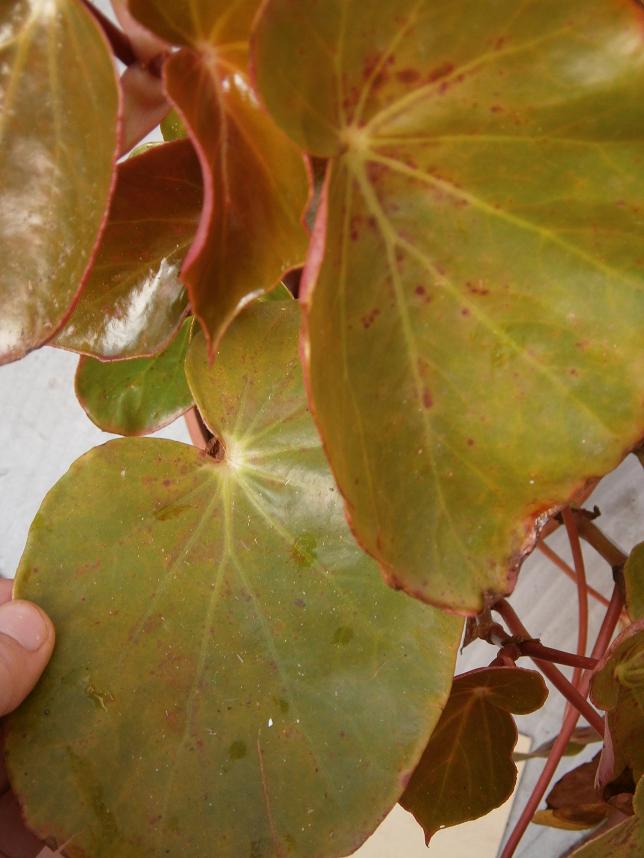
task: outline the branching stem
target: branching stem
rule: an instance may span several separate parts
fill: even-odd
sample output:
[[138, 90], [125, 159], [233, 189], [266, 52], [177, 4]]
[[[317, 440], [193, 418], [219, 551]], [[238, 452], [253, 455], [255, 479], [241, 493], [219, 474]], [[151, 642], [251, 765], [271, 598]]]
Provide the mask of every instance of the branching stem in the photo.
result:
[[[555, 740], [539, 778], [527, 803], [501, 854], [501, 858], [512, 858], [523, 835], [533, 817], [563, 755], [574, 730], [579, 716], [579, 711], [575, 708], [566, 712], [561, 731]], [[620, 617], [623, 605], [623, 600], [619, 587], [615, 585], [611, 599], [592, 651], [592, 658], [599, 660], [604, 654], [609, 645]], [[509, 604], [503, 601], [495, 607], [501, 607], [499, 611], [511, 628], [510, 617], [514, 617], [521, 627], [520, 621]], [[587, 671], [581, 677], [578, 691], [582, 697], [586, 698], [590, 686], [591, 672]]]
[[[576, 582], [576, 577], [575, 572], [547, 543], [540, 541], [537, 545], [538, 550], [542, 553], [568, 577], [572, 580]], [[609, 600], [597, 590], [590, 585], [586, 585], [589, 594], [606, 607], [609, 605]]]

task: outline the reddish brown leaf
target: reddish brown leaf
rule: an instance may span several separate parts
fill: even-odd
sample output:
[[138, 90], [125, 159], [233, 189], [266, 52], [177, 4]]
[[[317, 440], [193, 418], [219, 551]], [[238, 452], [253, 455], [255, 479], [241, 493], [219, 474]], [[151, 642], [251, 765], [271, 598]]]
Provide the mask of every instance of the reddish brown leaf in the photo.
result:
[[107, 225], [88, 284], [69, 323], [55, 341], [59, 346], [105, 360], [116, 358], [151, 356], [161, 350], [176, 331], [186, 310], [186, 295], [179, 278], [179, 266], [196, 232], [202, 199], [201, 170], [190, 141], [183, 140], [154, 147], [119, 165], [117, 185]]
[[427, 842], [439, 828], [455, 825], [484, 815], [507, 799], [514, 788], [517, 772], [511, 756], [517, 739], [517, 730], [511, 713], [522, 714], [536, 710], [544, 703], [548, 694], [542, 677], [535, 671], [509, 667], [495, 667], [471, 671], [455, 678], [448, 703], [400, 802], [418, 821], [424, 829]]

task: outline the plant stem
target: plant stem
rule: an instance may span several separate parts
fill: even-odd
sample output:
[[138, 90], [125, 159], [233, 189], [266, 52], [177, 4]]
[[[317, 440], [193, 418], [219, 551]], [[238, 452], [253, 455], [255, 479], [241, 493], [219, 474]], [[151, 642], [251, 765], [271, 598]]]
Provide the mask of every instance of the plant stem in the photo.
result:
[[622, 567], [626, 561], [627, 557], [600, 529], [580, 510], [568, 510], [575, 521], [579, 535], [594, 548], [595, 551], [614, 569]]
[[[576, 521], [569, 508], [563, 510], [562, 516], [571, 548], [576, 578], [578, 597], [578, 631], [577, 654], [581, 657], [585, 656], [587, 644], [588, 630], [588, 598], [586, 577], [584, 561], [577, 528]], [[581, 676], [581, 667], [575, 666], [571, 682], [573, 686], [578, 687]]]
[[[501, 854], [501, 858], [511, 858], [535, 813], [542, 798], [554, 774], [574, 730], [580, 713], [574, 709], [570, 709], [565, 715], [561, 731], [556, 738], [539, 778], [527, 803]], [[615, 585], [611, 599], [592, 651], [592, 658], [600, 659], [608, 648], [622, 611], [623, 599], [619, 588]], [[590, 685], [591, 673], [589, 670], [581, 677], [578, 690], [583, 697], [587, 696]], [[508, 606], [506, 602], [501, 614], [510, 626], [510, 622], [506, 616]], [[514, 611], [510, 608], [511, 613], [521, 625]]]
[[[542, 672], [562, 694], [602, 737], [604, 733], [604, 725], [602, 717], [590, 704], [582, 693], [550, 662], [528, 653]], [[503, 618], [514, 635], [527, 641], [532, 638], [507, 600], [501, 600], [493, 607]]]
[[184, 416], [191, 440], [194, 446], [201, 450], [206, 450], [212, 438], [211, 434], [205, 425], [196, 407], [192, 407]]
[[[545, 542], [541, 541], [537, 544], [538, 550], [542, 552], [547, 558], [572, 580], [576, 581], [575, 571]], [[609, 605], [609, 600], [592, 586], [587, 585], [588, 593], [591, 595], [606, 607]]]
[[99, 24], [111, 46], [114, 54], [124, 65], [129, 66], [137, 63], [139, 59], [128, 36], [88, 0], [81, 0], [85, 6]]
[[538, 641], [527, 640], [518, 644], [521, 654], [533, 658], [577, 668], [593, 670], [598, 662], [594, 659], [587, 657], [545, 646]]

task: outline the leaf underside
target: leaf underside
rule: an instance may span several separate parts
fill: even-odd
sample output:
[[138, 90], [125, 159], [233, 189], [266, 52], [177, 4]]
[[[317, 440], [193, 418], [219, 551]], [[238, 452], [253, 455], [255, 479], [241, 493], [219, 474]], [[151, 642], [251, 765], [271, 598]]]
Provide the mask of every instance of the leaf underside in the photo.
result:
[[488, 596], [508, 592], [547, 512], [568, 500], [587, 480], [613, 468], [642, 435], [644, 391], [639, 320], [644, 314], [644, 260], [641, 249], [644, 184], [644, 8], [621, 0], [532, 0], [474, 4], [449, 0], [267, 0], [254, 38], [254, 62], [259, 92], [281, 126], [310, 153], [331, 158], [305, 277], [305, 360], [312, 407], [357, 540], [378, 560], [388, 580], [425, 601], [467, 612], [479, 612]]
[[33, 830], [66, 846], [70, 858], [213, 855], [218, 858], [346, 855], [364, 840], [397, 799], [446, 702], [462, 623], [385, 587], [373, 562], [355, 546], [307, 408], [297, 353], [299, 311], [295, 302], [269, 301], [246, 309], [226, 334], [213, 368], [208, 367], [206, 343], [201, 333], [191, 342], [186, 371], [199, 408], [221, 443], [214, 458], [190, 447], [156, 439], [122, 439], [84, 455], [51, 491], [34, 522], [17, 577], [15, 595], [36, 600], [53, 618], [59, 634], [55, 655], [38, 688], [8, 723], [7, 759], [12, 781]]
[[18, 359], [50, 339], [64, 322], [77, 297], [98, 236], [109, 200], [117, 141], [118, 88], [111, 53], [91, 14], [77, 1], [36, 2], [17, 0], [0, 4], [0, 210], [0, 363]]
[[421, 759], [400, 801], [403, 807], [412, 813], [424, 830], [427, 844], [437, 830], [483, 816], [504, 802], [512, 793], [516, 780], [517, 770], [511, 756], [517, 740], [517, 728], [511, 713], [524, 714], [542, 706], [548, 694], [543, 680], [537, 672], [516, 668], [496, 667], [475, 670], [456, 677], [446, 706]]

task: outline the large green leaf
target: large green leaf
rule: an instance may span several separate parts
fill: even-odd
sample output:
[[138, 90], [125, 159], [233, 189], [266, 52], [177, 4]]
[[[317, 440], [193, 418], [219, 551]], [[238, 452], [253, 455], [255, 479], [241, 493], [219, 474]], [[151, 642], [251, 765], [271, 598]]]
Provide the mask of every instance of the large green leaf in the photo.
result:
[[534, 711], [543, 705], [548, 693], [540, 673], [519, 668], [495, 667], [475, 670], [455, 678], [447, 705], [418, 765], [401, 799], [401, 804], [414, 815], [424, 830], [427, 844], [437, 830], [483, 816], [504, 802], [511, 794], [515, 786], [517, 770], [511, 756], [517, 740], [517, 728], [511, 713], [522, 714]]
[[626, 820], [603, 834], [591, 840], [572, 854], [571, 858], [640, 858], [644, 852], [644, 778], [639, 782], [634, 799], [635, 816]]
[[203, 194], [199, 162], [189, 140], [154, 146], [119, 165], [117, 183], [106, 228], [88, 284], [69, 323], [57, 338], [56, 345], [103, 359], [150, 356], [162, 349], [176, 331], [186, 310], [186, 293], [179, 279], [179, 269], [198, 227]]
[[633, 620], [644, 619], [644, 542], [641, 542], [633, 548], [627, 561], [624, 566], [624, 576], [626, 592], [626, 602], [629, 614]]
[[4, 0], [0, 5], [0, 260], [0, 363], [16, 359], [50, 339], [64, 322], [78, 296], [103, 221], [110, 194], [117, 143], [118, 88], [111, 53], [94, 19], [78, 0]]
[[274, 286], [285, 272], [304, 263], [308, 237], [301, 219], [308, 199], [308, 179], [302, 154], [259, 104], [248, 76], [248, 35], [260, 0], [240, 0], [234, 3], [206, 0], [191, 0], [170, 6], [157, 0], [138, 0], [129, 6], [141, 22], [163, 37], [185, 46], [164, 63], [165, 88], [199, 154], [204, 179], [204, 205], [199, 230], [182, 269], [182, 279], [188, 289], [192, 310], [202, 324], [213, 355], [220, 336], [236, 313], [251, 299]]
[[81, 357], [75, 377], [75, 389], [78, 400], [92, 421], [104, 431], [129, 436], [148, 434], [172, 422], [193, 405], [193, 398], [185, 378], [184, 363], [190, 339], [192, 319], [188, 319], [167, 349], [155, 357], [104, 363], [88, 357]]
[[357, 538], [379, 562], [388, 580], [425, 600], [472, 613], [482, 608], [486, 595], [510, 592], [522, 558], [532, 548], [543, 514], [566, 501], [588, 478], [611, 470], [642, 435], [644, 390], [639, 319], [644, 315], [644, 270], [641, 249], [644, 184], [644, 8], [622, 0], [499, 0], [493, 4], [446, 0], [267, 0], [255, 36], [255, 64], [260, 93], [284, 129], [313, 154], [332, 156], [305, 279], [307, 312], [305, 353], [312, 405]]
[[247, 308], [226, 335], [213, 368], [209, 369], [203, 336], [193, 339], [187, 361], [189, 376], [199, 407], [221, 443], [211, 456], [178, 443], [156, 439], [122, 439], [93, 450], [79, 460], [49, 494], [33, 524], [16, 581], [16, 595], [37, 600], [56, 622], [58, 641], [54, 659], [35, 692], [8, 723], [8, 768], [31, 827], [60, 843], [72, 838], [67, 854], [92, 858], [157, 856], [255, 856], [341, 856], [355, 849], [396, 801], [419, 758], [447, 698], [462, 622], [387, 589], [372, 562], [354, 543], [306, 405], [297, 350], [298, 308], [295, 302], [270, 302]]

